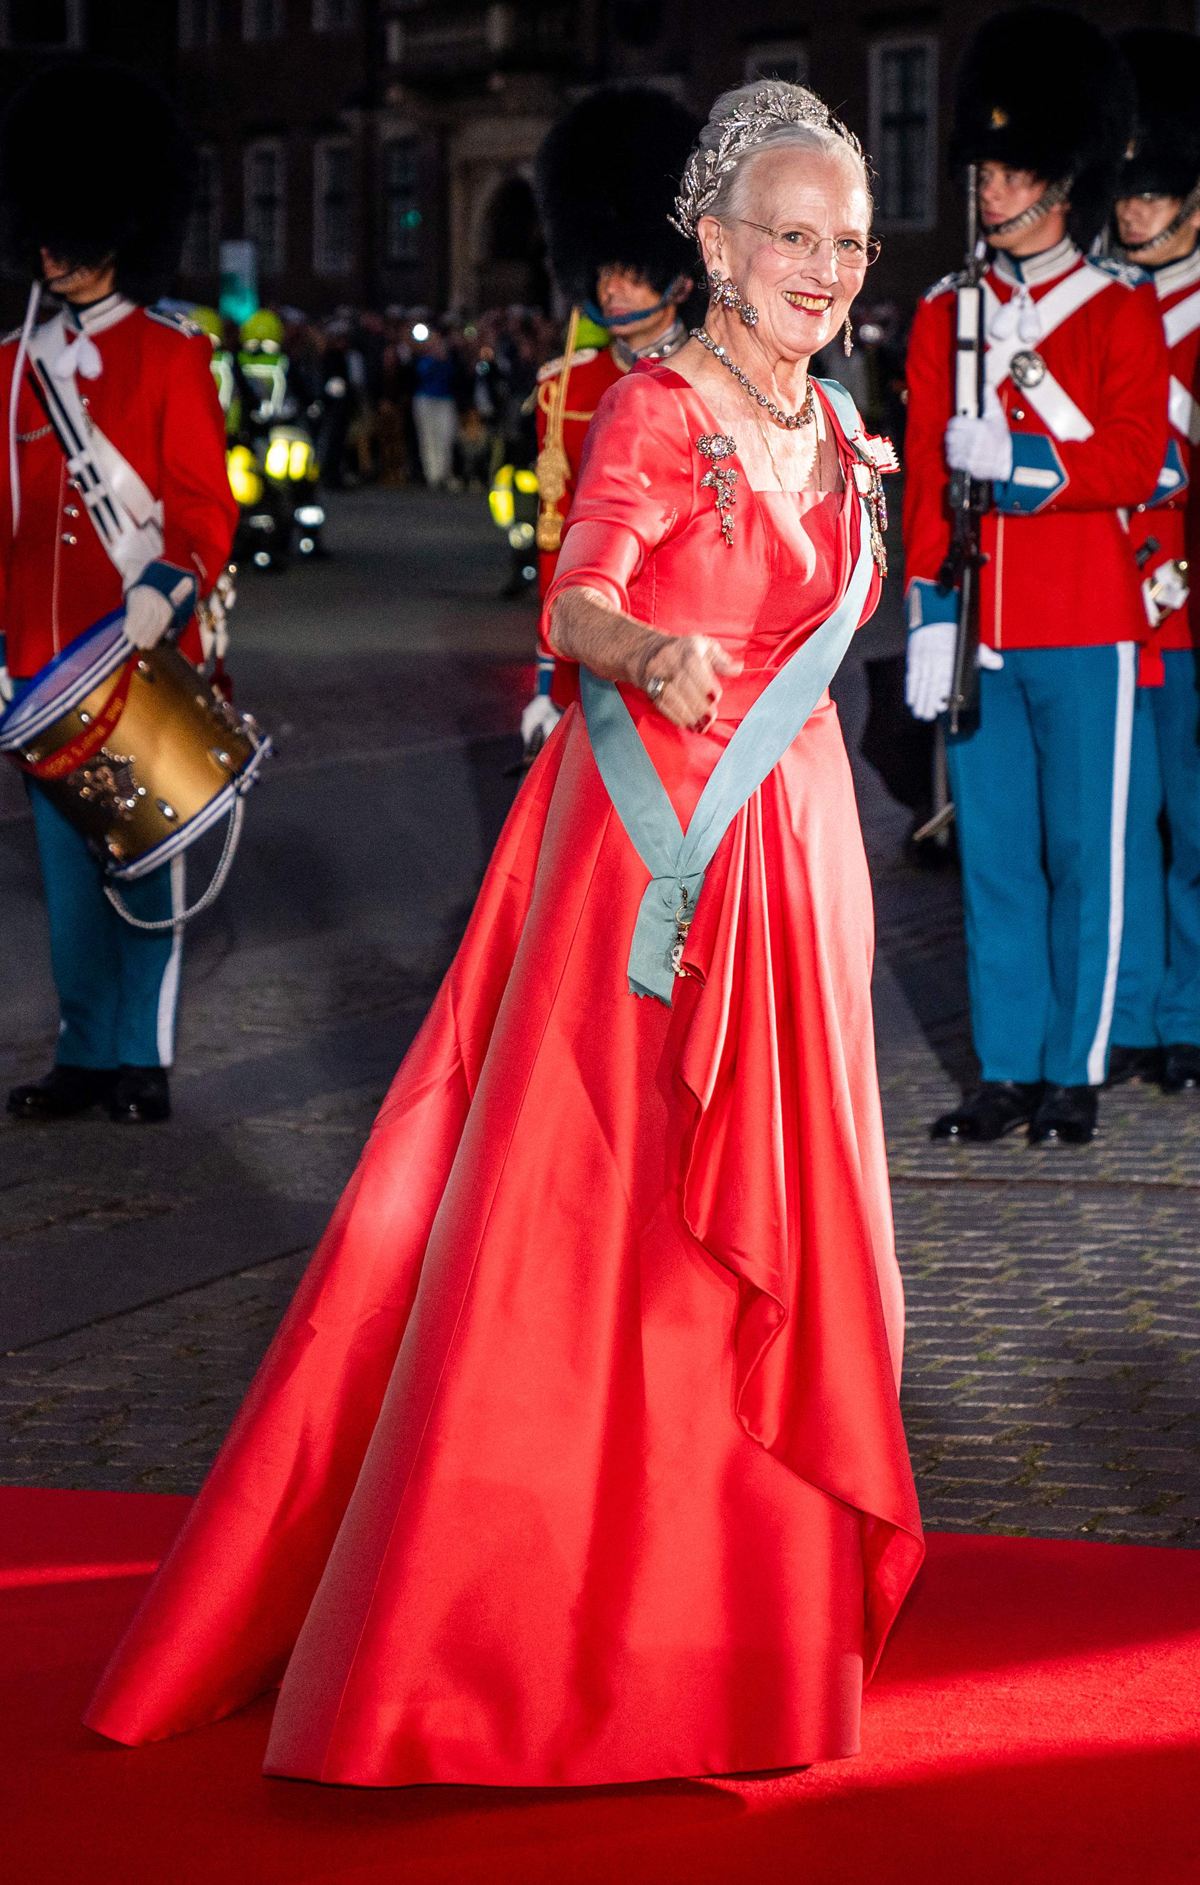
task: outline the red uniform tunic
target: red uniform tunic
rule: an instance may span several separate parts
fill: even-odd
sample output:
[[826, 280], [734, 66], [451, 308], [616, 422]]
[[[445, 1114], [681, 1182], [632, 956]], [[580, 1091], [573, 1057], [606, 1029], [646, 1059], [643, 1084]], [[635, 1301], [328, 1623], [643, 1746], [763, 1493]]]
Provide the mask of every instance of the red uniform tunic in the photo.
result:
[[[578, 479], [584, 440], [600, 400], [609, 387], [624, 377], [628, 368], [619, 364], [612, 347], [585, 347], [574, 352], [568, 376], [563, 417], [563, 447], [569, 468], [565, 492], [556, 507], [565, 524]], [[538, 373], [536, 425], [539, 451], [544, 447], [550, 411], [561, 377], [564, 360], [561, 356], [542, 367]], [[543, 598], [554, 576], [558, 552], [539, 552], [539, 590]]]
[[[585, 440], [599, 401], [610, 386], [622, 379], [629, 368], [620, 363], [613, 348], [581, 348], [573, 354], [567, 382], [561, 439], [568, 466], [565, 489], [555, 506], [565, 523], [574, 497]], [[539, 370], [537, 394], [537, 432], [539, 453], [545, 444], [550, 414], [562, 373], [563, 356]], [[576, 697], [578, 677], [573, 666], [556, 658], [550, 696], [560, 709]], [[539, 551], [539, 592], [544, 599], [556, 572], [558, 552]], [[553, 655], [542, 626], [539, 630], [538, 651], [542, 664]]]
[[[1148, 630], [1137, 568], [1123, 511], [1150, 499], [1167, 447], [1167, 363], [1155, 290], [1138, 272], [1087, 261], [1066, 241], [1048, 255], [1023, 262], [1024, 286], [1007, 258], [999, 258], [984, 274], [989, 375], [1014, 437], [1013, 478], [996, 489], [996, 508], [982, 520], [981, 640], [993, 648], [1055, 647], [1143, 640]], [[955, 281], [939, 283], [918, 307], [909, 347], [904, 528], [907, 580], [935, 581], [952, 538], [943, 433], [954, 411]], [[1039, 355], [1047, 371], [1039, 386], [1016, 386], [1006, 364], [1019, 350]]]
[[[153, 313], [117, 298], [95, 322], [84, 319], [84, 328], [101, 354], [101, 375], [78, 382], [90, 415], [164, 505], [164, 559], [194, 573], [201, 597], [211, 590], [229, 555], [238, 512], [226, 474], [224, 422], [211, 372], [211, 346], [206, 336], [173, 316]], [[25, 372], [17, 409], [20, 521], [14, 539], [6, 439], [17, 338], [10, 336], [0, 347], [0, 620], [7, 635], [7, 666], [15, 678], [29, 678], [100, 617], [122, 604], [123, 584], [68, 479], [63, 453]], [[199, 641], [193, 625], [183, 651], [198, 659]]]
[[[361, 1162], [217, 1463], [88, 1714], [92, 1727], [131, 1743], [207, 1722], [281, 1681], [267, 1770], [349, 1784], [578, 1785], [793, 1765], [856, 1750], [861, 1690], [921, 1558], [920, 1524], [896, 1395], [903, 1329], [871, 1026], [871, 894], [842, 733], [828, 695], [722, 839], [700, 897], [673, 1008], [627, 992], [627, 951], [648, 877], [603, 787], [580, 707], [571, 705], [533, 766], [499, 842], [459, 955], [383, 1108]], [[726, 545], [696, 438], [715, 429], [698, 395], [666, 365], [639, 368], [606, 396], [593, 429], [556, 583], [594, 581], [664, 633], [706, 629], [748, 663], [705, 735], [682, 732], [626, 690], [656, 771], [685, 821], [753, 696], [844, 594], [859, 547], [860, 512], [844, 443], [845, 492], [818, 499], [739, 488], [732, 546]]]
[[[1169, 441], [1156, 490], [1148, 502], [1137, 506], [1129, 522], [1135, 549], [1153, 537], [1159, 546], [1142, 566], [1143, 579], [1150, 577], [1161, 564], [1171, 559], [1188, 559], [1189, 543], [1193, 552], [1200, 547], [1196, 540], [1196, 503], [1190, 487], [1190, 459], [1193, 446], [1200, 438], [1200, 404], [1197, 400], [1197, 378], [1200, 365], [1200, 247], [1186, 258], [1155, 271], [1153, 277], [1169, 359], [1168, 413], [1170, 424]], [[1170, 613], [1149, 635], [1142, 666], [1143, 682], [1162, 681], [1161, 652], [1189, 648], [1194, 644], [1188, 603]], [[1194, 572], [1200, 577], [1200, 565], [1191, 557]]]

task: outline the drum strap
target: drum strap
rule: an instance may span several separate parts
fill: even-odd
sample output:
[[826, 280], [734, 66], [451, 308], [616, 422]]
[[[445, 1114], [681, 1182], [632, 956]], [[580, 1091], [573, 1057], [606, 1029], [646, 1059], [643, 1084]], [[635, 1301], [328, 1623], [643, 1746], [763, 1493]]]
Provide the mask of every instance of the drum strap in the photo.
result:
[[163, 552], [163, 508], [132, 465], [93, 421], [83, 404], [66, 335], [60, 320], [53, 320], [32, 336], [27, 347], [33, 389], [66, 458], [68, 473], [79, 492], [102, 545], [128, 589]]
[[118, 670], [113, 688], [103, 706], [83, 732], [41, 760], [27, 761], [15, 750], [7, 755], [15, 760], [20, 770], [39, 780], [48, 781], [63, 779], [96, 756], [119, 723], [128, 699], [136, 657], [132, 657]]

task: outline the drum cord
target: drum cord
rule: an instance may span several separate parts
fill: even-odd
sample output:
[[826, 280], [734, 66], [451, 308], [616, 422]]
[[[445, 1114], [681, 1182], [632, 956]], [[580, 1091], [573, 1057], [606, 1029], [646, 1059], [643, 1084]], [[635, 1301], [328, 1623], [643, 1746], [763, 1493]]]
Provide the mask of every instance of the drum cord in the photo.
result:
[[105, 896], [126, 922], [140, 931], [159, 932], [176, 930], [201, 913], [213, 903], [223, 888], [232, 865], [240, 837], [245, 807], [245, 797], [239, 792], [234, 802], [221, 856], [215, 873], [206, 891], [191, 907], [168, 919], [149, 921], [138, 918], [130, 911], [120, 893], [112, 884], [105, 882], [103, 888]]

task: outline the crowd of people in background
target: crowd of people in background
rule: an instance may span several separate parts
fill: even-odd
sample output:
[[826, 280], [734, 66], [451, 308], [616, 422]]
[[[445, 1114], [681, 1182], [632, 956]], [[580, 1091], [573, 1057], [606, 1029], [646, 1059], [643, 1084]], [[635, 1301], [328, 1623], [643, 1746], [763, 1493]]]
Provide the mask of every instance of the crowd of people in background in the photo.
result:
[[[282, 306], [290, 391], [300, 411], [311, 411], [324, 483], [334, 489], [376, 484], [395, 489], [419, 485], [454, 491], [486, 491], [499, 464], [532, 465], [536, 454], [534, 399], [538, 369], [562, 350], [563, 324], [539, 309], [512, 305], [468, 317], [417, 308], [392, 307], [383, 312], [345, 308], [319, 320]], [[859, 323], [855, 353], [846, 359], [839, 344], [817, 368], [844, 381], [874, 423], [894, 437], [902, 431], [903, 324], [891, 306], [866, 311]]]
[[282, 308], [290, 390], [298, 408], [314, 414], [317, 451], [325, 483], [333, 489], [375, 484], [394, 489], [418, 484], [449, 490], [486, 490], [497, 465], [508, 460], [531, 463], [536, 449], [532, 402], [538, 369], [561, 345], [559, 325], [539, 310], [513, 306], [466, 319], [421, 308], [375, 311], [344, 308], [323, 319], [310, 319], [294, 309]]

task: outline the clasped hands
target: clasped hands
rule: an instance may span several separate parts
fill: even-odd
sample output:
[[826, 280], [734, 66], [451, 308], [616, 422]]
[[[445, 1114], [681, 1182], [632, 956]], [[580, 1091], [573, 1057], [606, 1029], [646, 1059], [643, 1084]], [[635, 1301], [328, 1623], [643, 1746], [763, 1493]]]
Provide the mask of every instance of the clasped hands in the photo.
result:
[[[727, 653], [713, 638], [700, 634], [673, 636], [650, 633], [647, 646], [635, 657], [631, 678], [638, 687], [650, 693], [654, 706], [669, 721], [682, 729], [701, 732], [713, 723], [721, 693], [720, 678], [738, 675], [744, 664]], [[652, 686], [658, 679], [665, 683], [660, 691]]]

